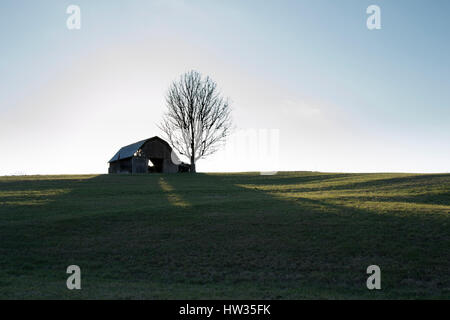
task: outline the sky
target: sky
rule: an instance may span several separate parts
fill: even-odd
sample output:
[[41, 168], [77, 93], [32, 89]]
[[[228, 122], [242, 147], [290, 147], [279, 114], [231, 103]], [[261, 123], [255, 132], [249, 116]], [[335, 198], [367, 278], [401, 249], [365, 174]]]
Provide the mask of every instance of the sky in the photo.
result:
[[[106, 173], [109, 160], [122, 146], [157, 135], [165, 138], [158, 126], [166, 109], [165, 95], [170, 84], [186, 71], [196, 70], [216, 81], [222, 93], [232, 101], [233, 134], [218, 153], [197, 163], [197, 171], [212, 172], [251, 171], [407, 172], [450, 172], [450, 17], [450, 0], [370, 0], [225, 1], [203, 0], [43, 0], [39, 1], [1, 0], [0, 6], [0, 175], [41, 174]], [[378, 5], [381, 10], [381, 30], [369, 30], [366, 26], [368, 5]], [[80, 29], [68, 29], [66, 8], [71, 5], [79, 6], [81, 14]]]

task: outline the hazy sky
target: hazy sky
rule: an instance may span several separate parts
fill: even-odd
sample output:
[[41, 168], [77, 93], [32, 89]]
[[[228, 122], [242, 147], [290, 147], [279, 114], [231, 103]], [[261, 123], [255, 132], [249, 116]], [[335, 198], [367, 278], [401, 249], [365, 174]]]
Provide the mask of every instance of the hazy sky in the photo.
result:
[[[260, 161], [254, 152], [260, 152], [267, 140], [262, 133], [255, 142], [243, 143], [242, 134], [249, 136], [270, 130], [279, 134], [279, 143], [269, 144], [272, 151], [277, 150], [278, 164], [272, 169], [363, 172], [386, 171], [409, 172], [450, 172], [450, 1], [335, 0], [281, 1], [119, 0], [37, 1], [1, 0], [0, 6], [0, 174], [107, 173], [107, 162], [120, 147], [161, 133], [157, 126], [165, 109], [164, 95], [170, 83], [186, 71], [194, 69], [212, 77], [219, 85], [222, 92], [232, 100], [235, 135], [222, 153], [198, 163], [199, 171], [236, 171], [259, 170]], [[366, 8], [373, 3], [381, 7], [382, 30], [368, 30]], [[66, 8], [73, 3], [81, 8], [81, 30], [68, 30]]]

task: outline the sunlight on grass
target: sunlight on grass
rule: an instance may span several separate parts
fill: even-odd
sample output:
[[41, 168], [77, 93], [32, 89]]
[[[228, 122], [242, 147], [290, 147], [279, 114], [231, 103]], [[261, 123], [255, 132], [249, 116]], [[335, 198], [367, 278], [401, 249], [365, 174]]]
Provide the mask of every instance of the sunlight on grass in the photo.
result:
[[[268, 299], [354, 298], [363, 299], [448, 299], [450, 284], [450, 236], [450, 174], [419, 175], [403, 174], [347, 174], [292, 172], [268, 176], [246, 173], [237, 174], [123, 175], [44, 177], [0, 177], [0, 201], [9, 203], [0, 205], [0, 299], [96, 299], [101, 298], [124, 299], [203, 299], [207, 298]], [[74, 262], [89, 272], [83, 278], [90, 284], [74, 295], [66, 289], [63, 277], [65, 269]], [[366, 289], [366, 267], [373, 263], [382, 267], [384, 288], [376, 293]]]
[[100, 174], [82, 174], [78, 175], [35, 175], [13, 176], [0, 176], [0, 182], [9, 182], [30, 181], [34, 182], [37, 181], [50, 181], [73, 180], [80, 180], [80, 181], [92, 179], [101, 176]]
[[410, 215], [412, 211], [417, 215], [430, 213], [437, 214], [442, 214], [444, 218], [447, 218], [450, 211], [450, 206], [440, 205], [434, 204], [412, 203], [408, 202], [384, 201], [369, 200], [361, 201], [355, 200], [354, 202], [350, 202], [346, 200], [340, 201], [332, 201], [331, 203], [337, 204], [343, 207], [355, 208], [362, 209], [370, 210], [379, 213], [406, 212]]
[[17, 206], [30, 206], [43, 205], [53, 201], [51, 198], [62, 195], [67, 194], [72, 190], [69, 189], [49, 189], [45, 190], [28, 190], [6, 191], [0, 191], [0, 205]]
[[180, 196], [175, 193], [175, 189], [163, 178], [161, 177], [159, 180], [159, 184], [162, 190], [167, 194], [167, 198], [170, 203], [174, 206], [179, 207], [189, 207], [190, 205], [189, 203], [183, 200]]
[[309, 210], [316, 209], [332, 212], [338, 212], [337, 208], [355, 210], [368, 210], [379, 213], [392, 213], [413, 212], [417, 214], [426, 214], [430, 213], [441, 214], [447, 217], [450, 212], [450, 205], [448, 205], [448, 192], [447, 177], [431, 177], [426, 182], [419, 184], [413, 179], [421, 177], [413, 174], [381, 174], [376, 176], [370, 175], [334, 176], [327, 179], [326, 175], [322, 181], [306, 181], [302, 183], [280, 184], [239, 184], [238, 187], [261, 192], [281, 200], [293, 202]]
[[4, 205], [7, 206], [41, 206], [49, 203], [53, 200], [19, 200], [15, 201], [0, 201], [0, 206]]

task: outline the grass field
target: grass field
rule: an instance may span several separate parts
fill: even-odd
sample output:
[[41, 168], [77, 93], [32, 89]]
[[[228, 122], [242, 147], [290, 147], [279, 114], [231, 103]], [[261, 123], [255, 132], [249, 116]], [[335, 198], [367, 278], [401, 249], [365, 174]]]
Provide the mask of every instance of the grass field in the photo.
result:
[[[285, 172], [270, 177], [251, 173], [239, 174], [121, 175], [0, 177], [0, 299], [104, 299], [109, 298], [132, 299], [297, 299], [312, 298], [345, 299], [450, 298], [450, 174], [417, 175], [407, 174], [344, 174], [297, 172]], [[80, 265], [83, 289], [70, 291], [66, 287], [66, 267], [72, 264]], [[381, 290], [369, 291], [366, 287], [366, 268], [373, 264], [381, 266]]]

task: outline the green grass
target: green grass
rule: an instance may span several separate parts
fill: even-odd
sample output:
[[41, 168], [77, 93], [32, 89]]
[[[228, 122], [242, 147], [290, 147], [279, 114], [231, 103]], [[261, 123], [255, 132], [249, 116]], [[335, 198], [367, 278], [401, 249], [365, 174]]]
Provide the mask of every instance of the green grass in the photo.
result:
[[[423, 175], [403, 174], [347, 174], [291, 172], [266, 177], [251, 173], [240, 174], [122, 175], [0, 177], [0, 299], [107, 299], [295, 299], [312, 298], [345, 299], [450, 298], [450, 174]], [[69, 291], [66, 287], [66, 267], [72, 264], [80, 265], [82, 273], [82, 290]], [[382, 273], [382, 290], [369, 291], [366, 287], [366, 268], [373, 264], [379, 265]]]

